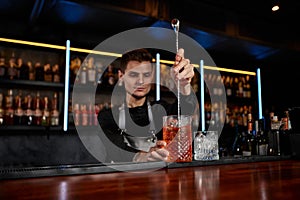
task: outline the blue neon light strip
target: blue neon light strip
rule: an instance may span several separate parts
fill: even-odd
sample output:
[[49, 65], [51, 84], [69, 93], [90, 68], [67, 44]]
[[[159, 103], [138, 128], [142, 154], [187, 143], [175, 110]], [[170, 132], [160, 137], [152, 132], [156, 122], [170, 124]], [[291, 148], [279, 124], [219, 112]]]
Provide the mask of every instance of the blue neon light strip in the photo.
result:
[[66, 131], [68, 130], [68, 115], [69, 91], [69, 81], [70, 59], [70, 40], [67, 40], [66, 43], [66, 58], [65, 75], [65, 80], [64, 97], [64, 115], [63, 120], [64, 118], [63, 125], [63, 130]]
[[156, 55], [156, 101], [159, 101], [160, 99], [160, 55], [158, 52]]
[[200, 99], [200, 105], [201, 121], [201, 131], [205, 131], [205, 118], [204, 101], [204, 65], [203, 60], [200, 60], [200, 88], [201, 86], [200, 92], [201, 90]]
[[258, 115], [259, 119], [262, 119], [263, 118], [262, 113], [262, 104], [261, 89], [261, 79], [260, 68], [258, 68], [257, 71], [257, 76], [258, 92]]

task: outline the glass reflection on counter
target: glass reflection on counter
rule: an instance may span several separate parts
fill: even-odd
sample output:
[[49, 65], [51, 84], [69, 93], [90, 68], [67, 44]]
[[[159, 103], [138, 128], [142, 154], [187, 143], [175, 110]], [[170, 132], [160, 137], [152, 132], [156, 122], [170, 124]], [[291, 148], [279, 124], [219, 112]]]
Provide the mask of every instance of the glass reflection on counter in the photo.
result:
[[197, 194], [194, 194], [200, 199], [208, 199], [206, 198], [213, 199], [219, 199], [219, 195], [220, 173], [219, 168], [200, 168], [194, 171], [194, 178], [195, 190]]

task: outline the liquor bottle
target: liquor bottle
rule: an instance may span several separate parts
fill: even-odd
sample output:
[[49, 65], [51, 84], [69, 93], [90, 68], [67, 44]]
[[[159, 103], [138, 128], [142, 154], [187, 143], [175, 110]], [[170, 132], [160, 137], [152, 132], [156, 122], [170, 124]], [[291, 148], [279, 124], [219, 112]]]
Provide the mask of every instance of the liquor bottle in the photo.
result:
[[19, 79], [24, 80], [29, 80], [29, 68], [27, 64], [23, 63], [23, 59], [22, 58], [18, 58], [17, 61], [17, 65], [20, 71]]
[[218, 87], [217, 82], [218, 76], [214, 74], [212, 76], [211, 82], [213, 86], [213, 90], [212, 93], [214, 96], [218, 95]]
[[89, 126], [92, 126], [94, 121], [94, 112], [95, 114], [94, 110], [94, 106], [90, 103], [88, 105], [88, 122]]
[[270, 129], [268, 137], [269, 139], [269, 145], [268, 154], [271, 155], [280, 155], [280, 136], [279, 138], [280, 130], [279, 132], [281, 122], [278, 120], [278, 116], [276, 115], [274, 115], [271, 120], [271, 131]]
[[228, 108], [228, 106], [225, 110], [226, 115], [225, 118], [225, 125], [227, 125], [231, 127], [233, 127], [234, 124], [231, 124], [231, 120], [232, 116], [231, 109]]
[[94, 58], [93, 57], [89, 57], [87, 63], [87, 84], [91, 85], [95, 85], [96, 83], [96, 69], [94, 61]]
[[274, 120], [275, 113], [274, 112], [270, 112], [269, 115], [269, 119], [268, 123], [269, 121], [268, 128], [270, 130], [272, 130], [272, 124]]
[[238, 97], [243, 97], [244, 92], [243, 91], [244, 87], [243, 89], [243, 81], [242, 77], [239, 77], [238, 80]]
[[241, 83], [242, 91], [241, 89], [242, 95], [243, 98], [247, 98], [247, 92], [248, 94], [247, 90], [246, 81], [246, 77], [242, 76], [241, 77]]
[[5, 63], [5, 58], [4, 57], [0, 57], [0, 79], [6, 79], [7, 73], [7, 67]]
[[24, 111], [25, 109], [24, 113], [25, 117], [25, 124], [29, 125], [29, 126], [33, 124], [33, 117], [32, 102], [32, 97], [29, 93], [25, 98], [25, 106]]
[[59, 117], [58, 102], [58, 94], [56, 91], [53, 96], [51, 109], [50, 120], [50, 125], [53, 126], [58, 126], [59, 124]]
[[41, 124], [43, 126], [49, 126], [50, 124], [50, 118], [49, 103], [49, 99], [46, 95], [44, 98], [44, 107], [42, 111], [42, 115]]
[[81, 62], [81, 60], [77, 57], [73, 59], [72, 58], [70, 65], [70, 84], [74, 84], [76, 80], [77, 83], [79, 80], [78, 74], [80, 70]]
[[263, 127], [264, 127], [264, 123], [263, 119], [259, 119], [261, 120], [258, 120], [257, 131], [257, 154], [261, 156], [266, 156], [268, 151], [268, 139], [267, 134], [263, 131], [265, 131]]
[[74, 105], [73, 112], [74, 124], [75, 126], [79, 126], [81, 123], [81, 119], [80, 121], [81, 116], [80, 111], [80, 107], [78, 103], [77, 103], [75, 104]]
[[244, 115], [243, 108], [241, 107], [236, 107], [236, 114], [237, 122], [240, 132], [245, 131], [247, 131], [247, 124], [244, 123], [243, 118], [243, 113]]
[[60, 82], [60, 75], [59, 66], [60, 65], [56, 64], [52, 66], [52, 74], [53, 82], [58, 83]]
[[3, 95], [4, 94], [0, 93], [0, 126], [4, 124], [4, 116], [3, 101]]
[[284, 155], [291, 155], [290, 140], [290, 126], [289, 111], [284, 111], [281, 120], [281, 127], [279, 131], [280, 142], [279, 146], [280, 145], [281, 154]]
[[259, 154], [259, 147], [260, 137], [261, 131], [259, 127], [259, 122], [260, 121], [256, 120], [254, 122], [253, 128], [254, 126], [253, 131], [254, 136], [255, 134], [255, 142], [256, 146], [255, 149], [258, 156]]
[[19, 94], [15, 96], [16, 108], [14, 111], [14, 125], [22, 125], [23, 123], [23, 114], [24, 114], [22, 106], [22, 95], [19, 91]]
[[96, 78], [97, 84], [101, 84], [102, 82], [103, 68], [103, 66], [101, 62], [96, 62]]
[[98, 115], [100, 111], [100, 107], [97, 103], [95, 106], [94, 104], [94, 125], [97, 126], [99, 124], [98, 119]]
[[231, 84], [232, 78], [230, 76], [226, 76], [226, 78], [224, 80], [225, 83], [224, 84], [226, 90], [226, 94], [228, 97], [232, 96], [232, 84], [231, 86], [232, 82]]
[[87, 126], [88, 124], [88, 119], [89, 121], [88, 116], [87, 106], [85, 104], [81, 104], [80, 106], [81, 120], [81, 124], [79, 125], [83, 126]]
[[250, 134], [249, 134], [246, 132], [242, 132], [242, 155], [243, 157], [247, 157], [251, 156], [251, 151], [252, 153], [251, 147], [252, 147]]
[[290, 115], [289, 111], [285, 111], [285, 113], [287, 117], [288, 121], [287, 119], [288, 125], [287, 126], [288, 130], [291, 130], [292, 128], [291, 124]]
[[9, 60], [9, 63], [7, 71], [8, 79], [12, 80], [17, 79], [18, 75], [17, 77], [18, 74], [16, 62], [14, 55], [14, 52], [12, 56]]
[[245, 84], [246, 96], [247, 98], [251, 98], [251, 85], [250, 80], [251, 82], [250, 77], [249, 75], [246, 75], [246, 79], [244, 80], [246, 80]]
[[9, 88], [8, 93], [5, 97], [5, 115], [4, 120], [6, 125], [13, 125], [14, 123], [14, 116], [13, 99], [13, 91], [14, 90], [10, 89]]
[[249, 115], [248, 117], [248, 111], [246, 106], [244, 106], [240, 108], [240, 110], [242, 117], [243, 125], [247, 131], [248, 133], [248, 119]]
[[251, 154], [252, 155], [257, 155], [257, 151], [256, 136], [254, 129], [253, 130], [254, 125], [253, 118], [252, 119], [252, 114], [250, 113], [248, 113], [247, 126], [248, 139], [250, 140], [249, 145], [252, 145], [250, 146]]
[[103, 76], [105, 84], [106, 84], [106, 86], [110, 87], [114, 86], [114, 85], [116, 82], [116, 77], [115, 77], [116, 75], [114, 71], [115, 70], [113, 65], [109, 65], [106, 70]]
[[85, 85], [87, 82], [87, 60], [84, 60], [84, 61], [80, 70], [80, 74], [79, 79], [81, 84]]
[[289, 115], [289, 111], [284, 111], [283, 116], [281, 119], [282, 129], [282, 130], [286, 131], [291, 129], [291, 127]]
[[250, 134], [252, 134], [253, 130], [253, 123], [252, 114], [250, 113], [248, 113], [247, 122], [247, 132]]
[[220, 96], [224, 95], [223, 94], [223, 88], [222, 90], [223, 85], [223, 81], [221, 80], [223, 80], [221, 75], [218, 75], [215, 82], [216, 82], [217, 91], [217, 95]]
[[239, 97], [239, 86], [238, 88], [239, 81], [238, 77], [234, 77], [233, 81], [233, 85], [234, 95], [237, 97]]
[[236, 128], [236, 132], [235, 139], [233, 145], [233, 156], [236, 158], [242, 157], [242, 148], [243, 142], [242, 144], [243, 140], [243, 135], [239, 132], [237, 126]]
[[28, 74], [29, 72], [28, 79], [29, 80], [35, 80], [35, 68], [33, 66], [31, 61], [28, 61], [27, 64], [29, 70]]
[[41, 125], [42, 123], [42, 117], [41, 102], [40, 94], [38, 91], [34, 100], [33, 107], [33, 125]]
[[42, 67], [40, 62], [36, 62], [34, 67], [35, 69], [35, 80], [38, 81], [44, 81], [44, 71], [43, 67]]
[[72, 98], [69, 98], [68, 103], [68, 123], [72, 125], [74, 125], [73, 109], [72, 104]]
[[47, 64], [45, 64], [43, 69], [44, 71], [44, 81], [48, 82], [52, 82], [52, 71], [51, 66], [48, 62]]

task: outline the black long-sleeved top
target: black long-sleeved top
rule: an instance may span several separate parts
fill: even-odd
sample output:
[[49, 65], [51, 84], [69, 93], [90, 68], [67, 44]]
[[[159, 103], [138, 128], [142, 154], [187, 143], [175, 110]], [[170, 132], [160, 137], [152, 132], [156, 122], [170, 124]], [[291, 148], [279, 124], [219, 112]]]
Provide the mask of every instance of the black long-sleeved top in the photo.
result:
[[[101, 111], [98, 115], [98, 119], [100, 126], [102, 130], [99, 135], [105, 147], [106, 151], [106, 157], [105, 162], [131, 162], [133, 158], [134, 154], [139, 151], [127, 145], [121, 133], [121, 131], [118, 125], [119, 121], [119, 106], [115, 106], [111, 109]], [[147, 101], [145, 101], [144, 105], [137, 107], [133, 108], [129, 108], [125, 106], [125, 113], [127, 113], [125, 120], [126, 130], [126, 134], [137, 137], [143, 137], [150, 136], [149, 133], [150, 126], [149, 121]], [[159, 100], [161, 101], [154, 101], [150, 102], [152, 112], [155, 126], [157, 133], [156, 135], [158, 139], [162, 139], [162, 130], [163, 116], [168, 115], [178, 115], [178, 106], [177, 101], [171, 104], [165, 101]], [[198, 102], [196, 97], [193, 92], [192, 94], [187, 96], [181, 94], [181, 105], [180, 103], [181, 110], [181, 114], [193, 115], [197, 106]], [[129, 112], [130, 118], [128, 115]]]

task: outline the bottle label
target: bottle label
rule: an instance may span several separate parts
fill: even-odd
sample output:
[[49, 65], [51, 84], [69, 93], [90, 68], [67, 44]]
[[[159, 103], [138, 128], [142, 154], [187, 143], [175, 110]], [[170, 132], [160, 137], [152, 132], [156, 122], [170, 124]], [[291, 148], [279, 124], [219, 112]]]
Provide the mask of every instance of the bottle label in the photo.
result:
[[248, 122], [248, 130], [250, 133], [253, 129], [253, 123], [252, 122]]
[[14, 79], [16, 77], [17, 73], [15, 68], [11, 67], [9, 67], [8, 70], [8, 75], [10, 79]]
[[88, 70], [88, 80], [89, 82], [93, 82], [94, 84], [96, 77], [96, 71], [94, 70]]
[[282, 118], [283, 130], [288, 130], [289, 126], [288, 128], [288, 118], [286, 117], [284, 117]]
[[267, 144], [260, 144], [258, 148], [260, 149], [258, 149], [259, 155], [267, 155], [267, 151], [268, 147], [267, 149]]
[[51, 125], [54, 126], [58, 126], [59, 124], [59, 118], [57, 117], [51, 117]]
[[56, 117], [60, 116], [59, 115], [59, 112], [57, 110], [53, 110], [51, 114], [51, 116]]
[[81, 125], [83, 126], [87, 126], [88, 124], [88, 113], [86, 112], [87, 113], [82, 113], [82, 118]]
[[33, 111], [29, 109], [28, 109], [23, 113], [27, 116], [32, 116], [33, 115]]
[[243, 156], [247, 157], [251, 156], [251, 151], [243, 151], [242, 154]]
[[35, 76], [33, 72], [30, 72], [29, 75], [29, 80], [35, 80]]
[[45, 74], [44, 77], [44, 81], [48, 82], [52, 82], [52, 75], [50, 74]]
[[16, 109], [14, 113], [14, 115], [19, 117], [23, 115], [24, 113], [25, 112], [21, 109]]
[[50, 112], [46, 110], [43, 111], [43, 116], [48, 117], [50, 116]]
[[80, 77], [80, 83], [82, 84], [86, 84], [86, 72], [81, 72]]
[[59, 83], [60, 81], [60, 76], [57, 74], [56, 73], [53, 77], [53, 82]]
[[74, 115], [74, 124], [76, 125], [80, 125], [80, 113], [79, 112], [75, 112]]
[[43, 116], [42, 115], [42, 111], [38, 109], [34, 111], [34, 116], [39, 117]]
[[232, 95], [232, 91], [231, 88], [229, 88], [226, 90], [227, 96], [231, 96]]

